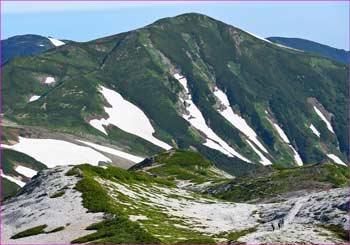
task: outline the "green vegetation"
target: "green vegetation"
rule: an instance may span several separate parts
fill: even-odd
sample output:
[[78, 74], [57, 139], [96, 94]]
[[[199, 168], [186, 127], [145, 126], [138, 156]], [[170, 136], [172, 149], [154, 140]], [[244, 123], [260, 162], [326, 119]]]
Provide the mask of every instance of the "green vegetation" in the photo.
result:
[[194, 239], [182, 240], [177, 243], [178, 244], [216, 244], [218, 243], [214, 240], [210, 238], [203, 238], [201, 239]]
[[15, 195], [20, 188], [18, 185], [10, 181], [5, 178], [3, 178], [1, 179], [2, 189], [2, 195], [1, 199], [4, 200], [11, 197]]
[[215, 196], [227, 200], [238, 202], [252, 201], [260, 199], [276, 197], [281, 194], [301, 190], [324, 190], [330, 188], [336, 188], [343, 187], [349, 184], [348, 170], [347, 167], [331, 163], [323, 163], [325, 164], [306, 165], [302, 167], [288, 168], [279, 166], [277, 167], [263, 167], [246, 175], [237, 178], [231, 181], [215, 186], [208, 192], [216, 191]]
[[218, 177], [217, 173], [213, 172], [214, 164], [210, 161], [198, 153], [192, 151], [184, 150], [172, 150], [168, 152], [164, 152], [153, 157], [155, 162], [150, 169], [145, 171], [152, 173], [157, 176], [165, 177], [169, 179], [188, 180], [192, 182], [199, 183], [207, 181], [221, 179], [222, 181], [222, 176]]
[[44, 231], [47, 226], [48, 225], [41, 225], [23, 231], [18, 233], [10, 238], [13, 239], [17, 239], [25, 237], [32, 236], [44, 233], [46, 232]]
[[238, 239], [243, 236], [248, 235], [248, 234], [256, 232], [256, 228], [248, 228], [250, 229], [242, 230], [238, 231], [229, 233], [229, 235], [227, 237], [230, 245], [231, 244], [243, 244], [241, 241], [240, 243]]
[[84, 178], [77, 183], [76, 188], [78, 191], [82, 192], [83, 202], [84, 207], [88, 209], [91, 212], [103, 212], [115, 215], [115, 217], [91, 226], [87, 229], [96, 230], [96, 232], [86, 236], [73, 240], [72, 243], [85, 243], [90, 242], [98, 244], [127, 243], [160, 243], [160, 241], [142, 228], [141, 226], [136, 223], [129, 220], [128, 217], [115, 206], [111, 198], [106, 191], [94, 178], [98, 176], [108, 179], [118, 178], [123, 181], [131, 181], [146, 180], [139, 174], [133, 174], [118, 168], [110, 167], [106, 170], [88, 165], [82, 165], [76, 168], [82, 169]]
[[50, 196], [50, 198], [57, 198], [63, 196], [65, 193], [65, 191], [59, 191]]
[[345, 242], [350, 242], [350, 238], [349, 233], [346, 229], [345, 231], [341, 225], [318, 225], [321, 227], [332, 232], [335, 235], [341, 239]]
[[61, 227], [58, 227], [52, 230], [47, 232], [48, 233], [53, 233], [61, 231], [65, 229], [65, 227], [63, 226], [59, 226]]

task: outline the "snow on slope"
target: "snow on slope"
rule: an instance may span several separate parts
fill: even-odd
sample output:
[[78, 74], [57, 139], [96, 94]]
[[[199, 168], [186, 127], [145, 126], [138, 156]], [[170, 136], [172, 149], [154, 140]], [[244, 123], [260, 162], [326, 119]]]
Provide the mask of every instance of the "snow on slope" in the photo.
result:
[[102, 151], [113, 155], [118, 156], [131, 161], [135, 163], [138, 163], [144, 160], [144, 158], [127, 153], [111, 148], [104, 146], [81, 140], [77, 140], [77, 141], [87, 145], [99, 151]]
[[31, 178], [37, 174], [37, 171], [34, 170], [23, 166], [17, 166], [15, 169], [16, 172], [23, 175], [24, 176], [29, 177], [27, 178]]
[[193, 102], [191, 98], [191, 95], [189, 91], [187, 83], [187, 79], [178, 73], [174, 74], [174, 78], [179, 81], [179, 82], [184, 88], [188, 96], [186, 100], [179, 99], [186, 104], [186, 109], [190, 114], [183, 114], [182, 117], [190, 123], [194, 127], [204, 133], [207, 137], [206, 142], [203, 144], [208, 147], [219, 151], [223, 153], [228, 156], [233, 157], [233, 156], [237, 157], [246, 162], [252, 162], [240, 154], [235, 150], [231, 147], [223, 140], [207, 125], [205, 120], [201, 112], [198, 108]]
[[23, 187], [25, 184], [26, 183], [22, 181], [17, 178], [7, 175], [6, 175], [1, 171], [3, 170], [0, 170], [1, 172], [1, 177], [6, 179], [16, 184], [21, 187]]
[[319, 109], [315, 106], [313, 106], [314, 109], [316, 113], [320, 118], [323, 122], [324, 121], [329, 131], [331, 131], [333, 134], [334, 132], [333, 128], [331, 124]]
[[[272, 122], [270, 118], [268, 117], [267, 116], [268, 121], [273, 125], [280, 137], [292, 150], [294, 154], [294, 159], [298, 166], [302, 166], [303, 164], [303, 162], [299, 154], [298, 153], [290, 143], [290, 141], [285, 133], [281, 127], [276, 123]], [[269, 112], [265, 111], [266, 114], [269, 114], [267, 113]]]
[[328, 154], [326, 155], [336, 163], [341, 165], [345, 165], [346, 167], [346, 163], [345, 163], [337, 156], [333, 154]]
[[34, 95], [29, 98], [29, 102], [32, 102], [37, 100], [42, 96]]
[[172, 148], [171, 146], [164, 142], [159, 140], [152, 135], [155, 131], [149, 120], [143, 111], [139, 108], [130, 102], [124, 99], [120, 94], [113, 90], [107, 88], [101, 85], [100, 91], [111, 106], [112, 107], [105, 107], [105, 112], [109, 115], [108, 119], [94, 119], [90, 121], [90, 125], [91, 125], [105, 134], [107, 133], [103, 126], [106, 126], [110, 124], [114, 125], [124, 131], [133, 134], [142, 138], [164, 149], [168, 150]]
[[75, 144], [60, 140], [48, 139], [35, 139], [19, 137], [19, 143], [12, 145], [2, 145], [2, 147], [15, 150], [24, 153], [45, 164], [48, 168], [54, 167], [58, 165], [81, 164], [88, 163], [94, 165], [98, 165], [99, 161], [106, 162], [111, 162], [111, 160], [100, 153], [94, 150], [89, 147], [80, 146]]
[[264, 156], [263, 153], [262, 153], [255, 147], [253, 143], [252, 143], [248, 140], [246, 140], [247, 142], [257, 154], [260, 158], [261, 158], [260, 163], [264, 165], [271, 165], [272, 163], [269, 159]]
[[49, 77], [51, 76], [47, 77], [46, 78], [44, 82], [45, 84], [49, 84], [54, 83], [56, 82], [54, 78], [55, 77]]
[[240, 116], [233, 111], [230, 104], [227, 96], [223, 91], [216, 87], [214, 93], [214, 94], [217, 98], [226, 108], [223, 110], [218, 110], [220, 114], [230, 122], [230, 123], [244, 134], [253, 142], [263, 151], [266, 153], [268, 153], [267, 149], [263, 146], [259, 140], [258, 141], [257, 135], [253, 129], [249, 126], [245, 119]]
[[53, 45], [57, 47], [57, 46], [61, 46], [65, 44], [65, 43], [57, 39], [50, 37], [48, 37], [48, 38]]
[[[75, 185], [81, 179], [76, 176], [66, 176], [65, 174], [71, 167], [65, 166], [53, 169], [43, 170], [39, 175], [37, 179], [33, 181], [22, 190], [22, 194], [15, 197], [9, 202], [2, 203], [2, 209], [1, 213], [2, 223], [2, 236], [1, 244], [69, 244], [74, 239], [93, 233], [95, 231], [88, 231], [84, 228], [94, 223], [102, 221], [103, 217], [103, 213], [95, 213], [87, 212], [87, 209], [83, 207], [81, 193], [74, 189]], [[10, 237], [22, 231], [41, 225], [45, 225], [49, 226], [44, 231], [50, 231], [56, 228], [63, 226], [63, 230], [52, 233], [48, 233], [16, 239], [10, 239]], [[65, 192], [63, 196], [55, 198], [49, 198], [54, 194], [64, 189]]]
[[312, 123], [309, 127], [313, 133], [319, 137], [320, 137], [320, 133]]

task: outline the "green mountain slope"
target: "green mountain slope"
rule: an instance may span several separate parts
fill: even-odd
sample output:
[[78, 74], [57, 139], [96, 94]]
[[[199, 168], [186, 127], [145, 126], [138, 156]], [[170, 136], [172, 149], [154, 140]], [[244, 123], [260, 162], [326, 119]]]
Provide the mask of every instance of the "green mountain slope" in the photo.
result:
[[346, 187], [349, 183], [348, 168], [344, 166], [340, 166], [332, 163], [326, 163], [322, 164], [319, 164], [287, 169], [278, 167], [263, 167], [233, 180], [212, 187], [205, 192], [220, 198], [236, 202], [255, 202], [263, 200], [272, 200], [282, 198], [282, 200], [292, 193], [302, 192], [303, 193], [327, 190], [334, 188]]
[[48, 38], [42, 36], [36, 35], [26, 34], [28, 35], [20, 35], [11, 37], [2, 41], [2, 55], [1, 60], [2, 64], [3, 64], [14, 58], [18, 57], [34, 55], [42, 53], [46, 51], [54, 46]]
[[332, 47], [315, 42], [308, 40], [297, 38], [274, 37], [268, 37], [267, 39], [273, 42], [293, 48], [321, 55], [322, 56], [327, 57], [336, 61], [341, 62], [345, 64], [349, 63], [350, 52], [341, 49], [337, 49]]
[[[103, 108], [109, 104], [99, 90], [101, 85], [118, 92], [125, 99], [140, 108], [149, 119], [155, 131], [154, 136], [170, 145], [183, 149], [194, 148], [229, 173], [239, 175], [259, 166], [261, 158], [249, 143], [247, 135], [235, 127], [220, 114], [224, 108], [214, 93], [218, 88], [226, 94], [234, 112], [242, 117], [255, 132], [266, 152], [262, 154], [272, 162], [294, 167], [297, 163], [291, 146], [298, 152], [304, 164], [319, 162], [328, 159], [327, 154], [335, 154], [345, 161], [347, 152], [346, 133], [346, 67], [325, 58], [280, 47], [256, 38], [243, 31], [203, 15], [195, 14], [187, 14], [163, 19], [141, 29], [84, 43], [72, 42], [36, 56], [16, 59], [3, 66], [3, 111], [5, 117], [22, 125], [34, 125], [75, 135], [88, 135], [92, 137], [102, 137], [117, 142], [121, 134], [125, 145], [132, 151], [140, 151], [145, 155], [152, 155], [162, 150], [148, 141], [141, 148], [128, 139], [131, 135], [116, 127], [107, 127], [107, 136], [89, 124], [90, 120], [109, 117]], [[219, 137], [238, 153], [251, 161], [247, 162], [237, 157], [229, 157], [221, 152], [203, 145], [207, 140], [206, 133], [190, 124], [182, 115], [188, 113], [188, 106], [182, 102], [186, 96], [184, 89], [174, 76], [177, 72], [186, 77], [192, 101], [201, 112], [207, 125]], [[330, 132], [325, 124], [316, 113], [312, 106], [317, 106], [331, 123], [335, 133]], [[283, 141], [273, 124], [278, 124], [289, 138], [290, 145]], [[54, 77], [56, 82], [52, 84], [43, 84], [46, 76]], [[316, 136], [309, 127], [312, 123], [320, 133], [320, 137]], [[37, 100], [28, 104], [29, 98], [34, 95], [42, 96]]]

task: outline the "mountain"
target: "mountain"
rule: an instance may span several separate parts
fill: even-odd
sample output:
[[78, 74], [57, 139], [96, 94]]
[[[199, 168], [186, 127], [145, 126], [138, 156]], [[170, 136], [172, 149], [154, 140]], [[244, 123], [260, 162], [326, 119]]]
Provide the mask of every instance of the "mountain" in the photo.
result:
[[34, 35], [29, 34], [25, 35], [20, 35], [11, 37], [7, 39], [1, 41], [2, 43], [2, 65], [14, 58], [24, 56], [29, 56], [39, 54], [44, 52], [56, 46], [64, 44], [63, 42], [58, 40], [51, 37], [47, 38], [39, 35]]
[[350, 54], [350, 52], [342, 49], [339, 49], [335, 48], [322, 44], [308, 40], [299, 38], [272, 37], [265, 38], [274, 43], [288, 47], [300, 50], [307, 52], [314, 53], [327, 58], [340, 62], [344, 64], [349, 64]]
[[[284, 200], [267, 199], [263, 202], [255, 203], [236, 203], [195, 192], [181, 185], [176, 179], [171, 181], [172, 173], [167, 177], [164, 171], [157, 177], [141, 171], [127, 170], [110, 166], [106, 168], [87, 165], [62, 166], [40, 171], [16, 196], [2, 204], [2, 244], [23, 244], [46, 243], [133, 244], [224, 244], [246, 243], [251, 244], [271, 243], [290, 244], [294, 243], [341, 244], [349, 241], [347, 232], [350, 227], [347, 212], [349, 212], [349, 199], [347, 187], [331, 189], [316, 192], [308, 190], [284, 196]], [[186, 160], [181, 161], [187, 170], [188, 165], [203, 168], [202, 161], [196, 162], [201, 157], [192, 152], [172, 151], [166, 153], [165, 164], [176, 163], [185, 153], [192, 156], [186, 165]], [[315, 171], [315, 178], [323, 178], [322, 172]], [[335, 166], [330, 162], [329, 167], [347, 169], [343, 166]], [[205, 167], [209, 164], [208, 160], [203, 158]], [[283, 227], [277, 227], [283, 219]], [[154, 156], [163, 162], [160, 158], [164, 155]], [[337, 174], [333, 171], [332, 176], [336, 178]], [[247, 181], [241, 184], [249, 186]]]
[[346, 65], [317, 55], [279, 46], [267, 40], [259, 38], [237, 28], [203, 15], [191, 13], [160, 20], [144, 28], [82, 43], [72, 42], [52, 48], [41, 54], [13, 59], [4, 65], [2, 87], [3, 94], [2, 147], [9, 150], [2, 155], [3, 159], [10, 153], [26, 159], [21, 161], [16, 158], [3, 167], [3, 177], [12, 182], [17, 181], [28, 182], [27, 177], [16, 170], [26, 167], [33, 171], [42, 170], [41, 164], [48, 168], [71, 164], [113, 165], [127, 169], [156, 154], [168, 151], [172, 148], [195, 151], [210, 161], [216, 167], [236, 177], [265, 165], [275, 164], [290, 167], [332, 161], [343, 166], [347, 162], [348, 146], [346, 139]]

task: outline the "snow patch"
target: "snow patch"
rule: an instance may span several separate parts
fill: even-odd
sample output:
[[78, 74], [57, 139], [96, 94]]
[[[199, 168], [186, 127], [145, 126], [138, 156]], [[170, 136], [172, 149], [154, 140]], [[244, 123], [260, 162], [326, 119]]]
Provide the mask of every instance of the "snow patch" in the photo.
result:
[[247, 142], [250, 146], [257, 154], [260, 158], [261, 159], [260, 162], [261, 164], [266, 165], [272, 165], [272, 162], [267, 158], [255, 147], [253, 143], [252, 143], [248, 140], [246, 140]]
[[321, 119], [323, 121], [324, 121], [329, 131], [332, 131], [330, 132], [335, 133], [331, 124], [319, 109], [315, 106], [313, 106], [314, 109], [316, 113]]
[[55, 83], [56, 82], [54, 78], [55, 77], [46, 77], [45, 82], [43, 83], [48, 84]]
[[326, 155], [336, 163], [342, 165], [347, 166], [347, 164], [342, 161], [339, 157], [333, 154], [328, 154]]
[[279, 125], [275, 123], [273, 123], [273, 125], [275, 128], [277, 132], [281, 138], [285, 143], [290, 144], [290, 142], [287, 136]]
[[144, 160], [144, 158], [127, 153], [126, 153], [122, 151], [111, 148], [104, 146], [81, 140], [76, 140], [79, 142], [87, 145], [99, 151], [101, 151], [129, 160], [135, 163], [138, 163]]
[[139, 108], [130, 102], [124, 99], [120, 94], [113, 90], [107, 88], [102, 85], [99, 90], [111, 106], [112, 107], [104, 107], [105, 112], [110, 116], [106, 119], [94, 119], [90, 121], [89, 124], [102, 132], [107, 135], [107, 133], [103, 126], [106, 126], [112, 124], [124, 131], [133, 134], [142, 138], [164, 149], [168, 150], [172, 148], [171, 146], [164, 142], [159, 140], [152, 135], [155, 131], [149, 120], [143, 111]]
[[1, 169], [1, 177], [6, 179], [16, 184], [21, 187], [25, 186], [26, 183], [22, 181], [17, 178], [7, 175], [5, 175], [2, 171]]
[[319, 137], [320, 137], [320, 133], [312, 123], [309, 127], [313, 133]]
[[207, 125], [205, 120], [201, 112], [191, 99], [191, 95], [188, 86], [186, 78], [181, 75], [177, 73], [173, 75], [179, 82], [184, 88], [187, 94], [187, 99], [183, 100], [180, 98], [184, 103], [186, 107], [188, 114], [183, 114], [182, 117], [187, 121], [194, 127], [204, 133], [207, 137], [206, 141], [204, 145], [210, 148], [217, 150], [230, 157], [237, 157], [242, 160], [250, 163], [251, 161], [240, 154], [230, 146], [222, 139]]
[[57, 47], [57, 46], [61, 46], [65, 44], [65, 43], [57, 39], [50, 37], [48, 37], [48, 38], [53, 45]]
[[227, 96], [223, 91], [216, 87], [214, 91], [214, 94], [219, 100], [226, 108], [223, 110], [218, 110], [221, 115], [227, 120], [235, 127], [248, 137], [251, 141], [255, 143], [260, 149], [266, 153], [268, 153], [267, 149], [263, 146], [259, 140], [258, 140], [256, 132], [251, 128], [245, 120], [245, 119], [240, 116], [233, 111], [230, 104]]
[[146, 216], [142, 215], [129, 215], [129, 219], [132, 221], [144, 220], [148, 220], [148, 218]]
[[30, 178], [31, 178], [37, 174], [37, 171], [29, 168], [27, 167], [21, 166], [17, 166], [15, 169], [15, 171], [22, 175], [27, 177]]
[[[276, 123], [273, 123], [267, 116], [268, 121], [273, 125], [280, 137], [285, 143], [289, 145], [289, 146], [292, 150], [294, 154], [294, 158], [295, 162], [298, 166], [302, 166], [303, 164], [303, 162], [299, 154], [298, 153], [291, 144], [290, 141], [285, 133], [281, 127]], [[267, 113], [269, 112], [265, 111], [266, 114], [269, 114]]]
[[37, 100], [42, 96], [34, 95], [29, 98], [29, 102], [32, 102]]
[[45, 164], [49, 169], [58, 165], [74, 165], [88, 163], [94, 165], [98, 165], [99, 161], [106, 162], [111, 162], [111, 160], [102, 154], [94, 150], [89, 147], [80, 146], [72, 143], [60, 140], [48, 139], [33, 139], [29, 138], [19, 137], [19, 143], [12, 145], [2, 145], [2, 147], [15, 150], [26, 154]]

